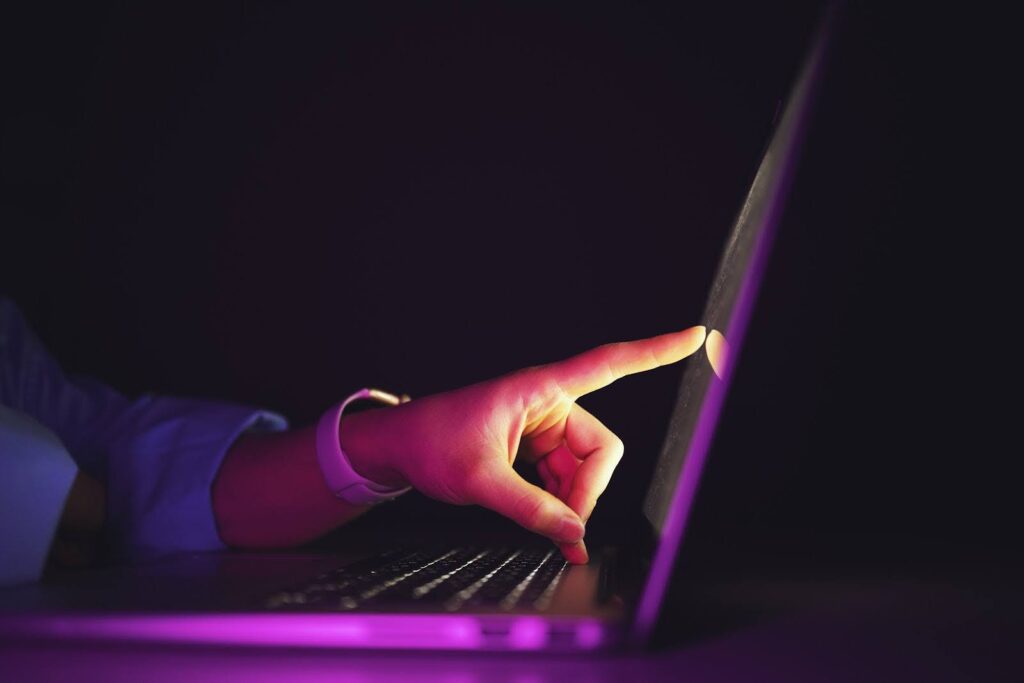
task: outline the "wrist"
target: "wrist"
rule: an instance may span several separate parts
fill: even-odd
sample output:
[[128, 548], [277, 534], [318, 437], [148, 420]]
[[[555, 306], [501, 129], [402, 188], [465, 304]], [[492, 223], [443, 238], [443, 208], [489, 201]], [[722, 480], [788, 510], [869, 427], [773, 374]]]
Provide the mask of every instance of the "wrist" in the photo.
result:
[[361, 411], [344, 415], [340, 422], [339, 431], [339, 441], [355, 472], [377, 484], [394, 488], [400, 488], [410, 485], [400, 471], [393, 466], [393, 449], [389, 438], [395, 431], [393, 421], [400, 407], [388, 407]]

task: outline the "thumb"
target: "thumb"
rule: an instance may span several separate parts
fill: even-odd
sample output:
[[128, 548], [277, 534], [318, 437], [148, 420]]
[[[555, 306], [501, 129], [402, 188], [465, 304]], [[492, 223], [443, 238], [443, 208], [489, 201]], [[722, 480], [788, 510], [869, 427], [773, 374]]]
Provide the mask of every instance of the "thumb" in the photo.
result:
[[512, 520], [527, 529], [558, 542], [571, 544], [583, 539], [585, 529], [581, 518], [565, 503], [550, 493], [526, 481], [511, 467], [495, 468], [480, 477], [474, 492], [475, 502]]

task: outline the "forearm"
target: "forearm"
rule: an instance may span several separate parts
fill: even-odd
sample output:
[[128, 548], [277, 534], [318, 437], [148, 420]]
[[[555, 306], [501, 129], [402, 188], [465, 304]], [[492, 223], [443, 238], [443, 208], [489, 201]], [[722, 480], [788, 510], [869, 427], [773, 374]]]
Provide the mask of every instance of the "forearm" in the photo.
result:
[[[212, 489], [213, 510], [221, 538], [228, 546], [252, 548], [286, 547], [311, 541], [365, 512], [369, 507], [353, 505], [335, 496], [326, 485], [317, 458], [315, 425], [284, 433], [247, 435], [242, 437], [226, 455]], [[380, 410], [346, 415], [342, 422], [341, 441], [359, 473], [383, 484], [394, 483], [394, 477], [372, 464], [379, 438], [375, 435], [374, 414]]]

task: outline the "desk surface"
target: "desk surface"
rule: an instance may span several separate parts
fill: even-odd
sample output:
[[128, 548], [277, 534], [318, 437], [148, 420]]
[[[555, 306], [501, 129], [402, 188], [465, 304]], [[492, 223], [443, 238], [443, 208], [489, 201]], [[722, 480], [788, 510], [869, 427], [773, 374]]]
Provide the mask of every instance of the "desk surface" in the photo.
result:
[[1024, 597], [1021, 576], [961, 572], [927, 580], [872, 576], [767, 579], [688, 583], [668, 603], [669, 615], [654, 650], [641, 655], [613, 654], [589, 657], [372, 653], [310, 651], [0, 643], [0, 678], [13, 672], [21, 675], [7, 680], [204, 681], [404, 681], [413, 680], [471, 683], [487, 681], [581, 683], [592, 681], [836, 681], [971, 681], [1024, 680]]

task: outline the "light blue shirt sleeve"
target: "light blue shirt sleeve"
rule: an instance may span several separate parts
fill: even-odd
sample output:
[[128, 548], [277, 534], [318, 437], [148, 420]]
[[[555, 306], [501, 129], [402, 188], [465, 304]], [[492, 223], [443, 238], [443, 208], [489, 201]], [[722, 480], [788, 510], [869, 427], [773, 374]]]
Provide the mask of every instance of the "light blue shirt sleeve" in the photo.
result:
[[0, 404], [0, 585], [38, 580], [41, 575], [69, 492], [78, 470], [73, 460], [53, 433], [24, 413], [12, 410]]
[[238, 436], [249, 431], [281, 431], [287, 429], [287, 421], [275, 412], [217, 401], [144, 395], [133, 400], [96, 381], [66, 376], [11, 302], [0, 297], [0, 404], [29, 415], [57, 435], [80, 469], [105, 483], [107, 490], [107, 532], [111, 546], [119, 556], [136, 558], [176, 551], [222, 549], [212, 509], [211, 487], [224, 456]]

